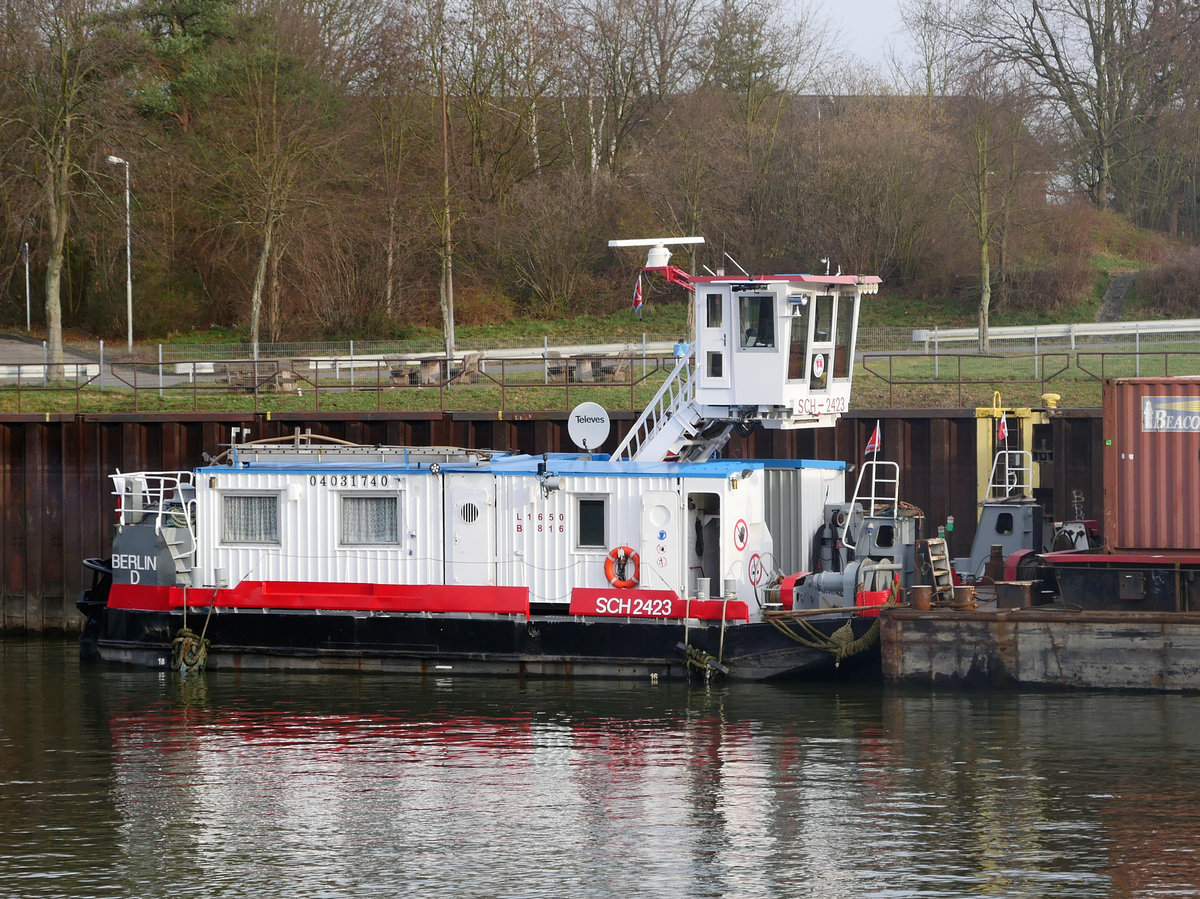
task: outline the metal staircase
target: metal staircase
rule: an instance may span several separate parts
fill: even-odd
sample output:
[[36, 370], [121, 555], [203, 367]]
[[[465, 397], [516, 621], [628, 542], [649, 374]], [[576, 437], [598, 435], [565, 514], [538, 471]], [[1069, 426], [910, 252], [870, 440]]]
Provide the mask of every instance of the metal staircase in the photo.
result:
[[190, 585], [196, 550], [196, 507], [195, 490], [192, 472], [152, 473], [148, 472], [123, 474], [118, 470], [112, 477], [118, 499], [118, 523], [123, 526], [141, 525], [151, 516], [155, 533], [159, 535], [167, 548], [175, 565], [177, 585]]
[[737, 421], [709, 419], [695, 398], [694, 350], [680, 359], [659, 390], [612, 454], [613, 459], [627, 458], [631, 461], [673, 461], [700, 462], [711, 458], [725, 446]]

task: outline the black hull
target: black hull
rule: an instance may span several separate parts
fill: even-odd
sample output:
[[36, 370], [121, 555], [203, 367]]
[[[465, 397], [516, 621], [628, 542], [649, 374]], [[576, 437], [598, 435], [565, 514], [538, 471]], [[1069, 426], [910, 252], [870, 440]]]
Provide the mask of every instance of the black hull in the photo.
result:
[[[693, 623], [640, 619], [578, 618], [562, 616], [491, 616], [218, 610], [211, 617], [191, 612], [186, 626], [211, 641], [206, 666], [215, 669], [350, 670], [444, 674], [683, 679], [707, 669], [737, 680], [760, 680], [850, 672], [879, 662], [878, 644], [839, 664], [831, 652], [794, 641], [768, 623], [729, 623]], [[104, 661], [156, 668], [172, 667], [172, 639], [184, 623], [182, 614], [105, 609], [85, 633], [81, 654]], [[872, 627], [873, 619], [853, 619], [854, 636], [862, 636]], [[844, 619], [811, 622], [828, 635], [844, 623]]]

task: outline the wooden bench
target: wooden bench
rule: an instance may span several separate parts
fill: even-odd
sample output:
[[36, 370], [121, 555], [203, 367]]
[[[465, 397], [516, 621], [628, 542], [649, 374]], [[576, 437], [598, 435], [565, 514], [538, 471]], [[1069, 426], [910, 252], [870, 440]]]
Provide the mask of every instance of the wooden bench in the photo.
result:
[[393, 357], [387, 360], [389, 368], [389, 383], [394, 386], [416, 385], [421, 386], [433, 386], [452, 383], [473, 383], [477, 380], [480, 369], [482, 354], [472, 353], [466, 356], [463, 366], [451, 368], [443, 356], [414, 358], [405, 358]]
[[566, 383], [569, 367], [568, 361], [564, 360], [560, 352], [556, 350], [548, 350], [545, 354], [545, 372], [547, 381], [551, 383]]
[[602, 367], [600, 379], [613, 383], [629, 383], [632, 376], [633, 353], [629, 352], [619, 354], [611, 365], [606, 362]]
[[255, 364], [237, 366], [229, 365], [226, 371], [226, 380], [231, 389], [239, 389], [248, 392], [297, 392], [298, 384], [290, 360], [263, 360]]
[[462, 366], [454, 369], [448, 383], [469, 384], [476, 383], [479, 379], [482, 361], [482, 355], [479, 351], [465, 354]]
[[395, 386], [413, 385], [418, 383], [418, 370], [416, 361], [397, 357], [385, 357], [385, 361], [388, 366], [390, 385]]

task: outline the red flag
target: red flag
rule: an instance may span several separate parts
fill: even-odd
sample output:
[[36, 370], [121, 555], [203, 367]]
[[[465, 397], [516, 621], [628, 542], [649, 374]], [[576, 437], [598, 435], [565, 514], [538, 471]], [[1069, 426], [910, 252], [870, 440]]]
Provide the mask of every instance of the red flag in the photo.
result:
[[1005, 413], [1002, 413], [997, 432], [997, 438], [999, 442], [1006, 443], [1008, 435], [1008, 431]]
[[876, 426], [869, 439], [866, 446], [864, 455], [877, 454], [881, 448], [881, 434], [879, 421], [877, 420]]
[[643, 294], [642, 277], [639, 273], [634, 292], [633, 299], [633, 311], [640, 312], [643, 306]]

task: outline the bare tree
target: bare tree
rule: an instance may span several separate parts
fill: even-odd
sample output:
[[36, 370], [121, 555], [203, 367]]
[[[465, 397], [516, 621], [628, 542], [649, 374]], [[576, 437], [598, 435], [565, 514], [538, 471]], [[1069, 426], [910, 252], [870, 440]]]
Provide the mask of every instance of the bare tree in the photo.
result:
[[992, 305], [992, 246], [1003, 243], [1008, 222], [1023, 183], [1028, 181], [1032, 174], [1028, 166], [1031, 139], [1026, 126], [1026, 99], [1019, 90], [1008, 87], [997, 66], [986, 58], [981, 61], [972, 78], [964, 84], [959, 97], [947, 99], [946, 131], [951, 152], [947, 168], [956, 175], [955, 200], [969, 217], [977, 251], [979, 280], [978, 321], [980, 353], [990, 352], [989, 322]]
[[24, 153], [10, 156], [40, 188], [47, 235], [45, 302], [50, 362], [56, 366], [51, 375], [60, 376], [63, 357], [62, 310], [63, 275], [73, 202], [87, 181], [85, 168], [112, 107], [119, 75], [127, 68], [129, 57], [122, 45], [122, 35], [112, 28], [115, 6], [108, 0], [22, 0], [10, 4], [3, 25], [3, 78], [14, 91], [14, 105], [5, 113], [5, 133], [23, 144]]
[[[253, 244], [255, 260], [249, 300], [250, 342], [259, 344], [264, 296], [279, 296], [277, 292], [268, 293], [269, 276], [278, 262], [280, 232], [298, 204], [314, 201], [315, 190], [330, 169], [340, 134], [329, 125], [331, 95], [318, 74], [304, 69], [299, 57], [285, 50], [279, 29], [266, 27], [267, 18], [261, 15], [247, 20], [243, 34], [244, 43], [232, 49], [225, 59], [224, 93], [199, 117], [205, 165], [213, 177], [214, 200], [224, 223], [233, 226]], [[274, 21], [284, 12], [280, 0], [275, 0]]]
[[891, 61], [892, 74], [898, 83], [907, 93], [925, 96], [930, 103], [950, 93], [959, 75], [958, 69], [962, 54], [963, 36], [944, 27], [954, 16], [955, 0], [901, 0], [899, 7], [902, 21], [911, 43], [912, 55], [909, 59]]
[[1095, 206], [1105, 209], [1110, 201], [1114, 166], [1121, 165], [1120, 145], [1137, 126], [1136, 96], [1146, 83], [1146, 54], [1138, 50], [1139, 36], [1146, 31], [1158, 0], [978, 0], [969, 13], [945, 21], [946, 26], [995, 58], [1016, 63], [1028, 71], [1044, 98], [1060, 110], [1080, 150], [1081, 166], [1077, 173]]

